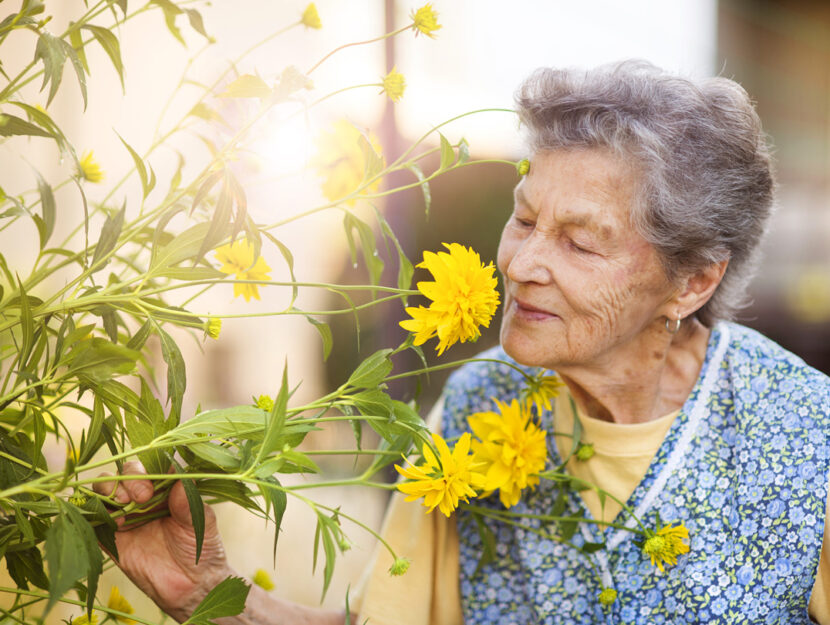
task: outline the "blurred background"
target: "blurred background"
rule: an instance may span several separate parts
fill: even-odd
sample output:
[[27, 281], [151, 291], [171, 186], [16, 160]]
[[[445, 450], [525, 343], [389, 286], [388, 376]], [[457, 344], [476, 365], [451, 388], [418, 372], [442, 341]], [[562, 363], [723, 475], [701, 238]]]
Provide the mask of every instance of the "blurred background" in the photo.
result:
[[[762, 331], [824, 372], [830, 370], [830, 4], [805, 0], [633, 0], [539, 1], [508, 4], [489, 0], [434, 1], [442, 28], [433, 40], [407, 32], [391, 40], [343, 49], [316, 70], [310, 100], [352, 84], [376, 83], [393, 65], [406, 77], [407, 89], [401, 102], [393, 105], [375, 86], [346, 92], [305, 113], [302, 104], [267, 122], [254, 142], [256, 156], [241, 153], [238, 165], [254, 220], [268, 224], [322, 203], [318, 177], [306, 165], [315, 152], [315, 138], [342, 117], [377, 134], [388, 163], [432, 126], [473, 109], [511, 108], [513, 90], [536, 66], [587, 66], [638, 57], [675, 72], [693, 76], [722, 75], [740, 81], [754, 100], [775, 149], [780, 190], [778, 210], [765, 245], [765, 261], [752, 289], [755, 304], [741, 313], [740, 321]], [[192, 80], [211, 83], [241, 51], [298, 19], [306, 2], [250, 0], [244, 3], [217, 0], [201, 9], [212, 45], [180, 23], [188, 49], [166, 33], [160, 11], [149, 11], [120, 32], [127, 79], [124, 91], [104, 54], [89, 53], [93, 74], [89, 108], [83, 113], [77, 88], [67, 84], [49, 108], [81, 152], [92, 148], [110, 183], [120, 178], [131, 163], [113, 129], [141, 153], [150, 145], [162, 110], [161, 128], [191, 108], [196, 87], [179, 81], [191, 55], [204, 47], [188, 70]], [[361, 314], [359, 342], [351, 315], [329, 315], [335, 347], [324, 365], [318, 331], [299, 316], [226, 319], [218, 342], [180, 336], [189, 371], [184, 415], [203, 408], [250, 402], [253, 395], [275, 394], [285, 361], [292, 384], [302, 382], [295, 401], [311, 400], [342, 382], [362, 359], [377, 349], [396, 345], [404, 339], [399, 303]], [[510, 165], [494, 164], [463, 169], [434, 181], [428, 219], [418, 187], [378, 204], [413, 263], [446, 240], [473, 246], [486, 262], [494, 261], [499, 232], [510, 210], [516, 173]], [[416, 3], [399, 0], [317, 1], [322, 30], [295, 28], [265, 44], [237, 65], [239, 73], [255, 73], [271, 84], [288, 64], [306, 69], [337, 45], [379, 36], [406, 23]], [[270, 558], [271, 534], [260, 521], [223, 505], [218, 512], [231, 562], [246, 576], [261, 568], [273, 573], [277, 593], [311, 604], [318, 603], [322, 575], [311, 576], [312, 515], [295, 502], [289, 503], [275, 568]], [[366, 284], [369, 280], [361, 258], [351, 259], [339, 212], [331, 212], [293, 223], [276, 233], [294, 254], [296, 278], [301, 281]], [[442, 128], [452, 144], [465, 137], [473, 157], [517, 160], [525, 156], [513, 114], [485, 111]], [[0, 185], [10, 194], [35, 186], [30, 162], [51, 179], [67, 172], [53, 148], [33, 139], [22, 155], [0, 150]], [[266, 286], [258, 303], [232, 299], [231, 286], [213, 290], [190, 305], [193, 311], [219, 315], [280, 310], [289, 302], [290, 290]], [[373, 548], [373, 540], [353, 527], [345, 527], [356, 544], [339, 563], [326, 604], [341, 605], [348, 585], [353, 589]], [[315, 495], [378, 528], [385, 504], [385, 492], [315, 491]], [[0, 245], [11, 266], [29, 266], [37, 250], [34, 226], [29, 233], [0, 232]], [[401, 383], [392, 389], [397, 398], [417, 400], [424, 415], [438, 396], [445, 376], [434, 374], [426, 381]], [[205, 150], [195, 132], [150, 159], [160, 180], [168, 180], [181, 154]], [[296, 305], [305, 311], [343, 308], [343, 302], [319, 289], [302, 292]], [[465, 358], [497, 343], [497, 319], [477, 344], [455, 346], [442, 360]], [[67, 192], [59, 197], [59, 227], [68, 232], [80, 222], [78, 200]], [[313, 445], [329, 448], [352, 445], [351, 431], [333, 428]], [[265, 247], [273, 280], [289, 279], [288, 270], [276, 249]], [[398, 260], [380, 250], [386, 266], [382, 282], [394, 287]], [[136, 591], [114, 573], [110, 577], [136, 605], [143, 605]], [[80, 0], [65, 0], [56, 8], [67, 20], [79, 10]], [[352, 464], [320, 463], [330, 477], [350, 472]], [[412, 175], [388, 179], [387, 186], [412, 183]], [[418, 360], [398, 360], [400, 370], [419, 368]], [[130, 194], [141, 195], [137, 181], [124, 195], [135, 210]], [[225, 102], [225, 115], [245, 114]], [[357, 214], [371, 216], [371, 206], [356, 206]], [[46, 99], [32, 86], [32, 102]], [[5, 66], [29, 63], [22, 55]], [[198, 170], [188, 160], [184, 173]]]

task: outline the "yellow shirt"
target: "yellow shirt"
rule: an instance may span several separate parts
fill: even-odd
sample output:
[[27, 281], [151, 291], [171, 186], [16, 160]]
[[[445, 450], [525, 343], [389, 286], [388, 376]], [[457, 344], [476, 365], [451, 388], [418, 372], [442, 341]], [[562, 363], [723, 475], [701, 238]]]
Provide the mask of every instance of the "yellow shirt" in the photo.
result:
[[[459, 625], [463, 622], [459, 586], [459, 542], [455, 518], [447, 518], [436, 510], [429, 514], [419, 502], [405, 502], [402, 494], [397, 492], [392, 497], [381, 532], [399, 556], [411, 558], [411, 565], [405, 576], [393, 577], [387, 572], [393, 561], [386, 550], [379, 551], [363, 579], [359, 623], [368, 620], [369, 625]], [[594, 445], [595, 455], [583, 463], [572, 459], [567, 466], [571, 474], [598, 484], [621, 501], [626, 501], [642, 479], [679, 411], [647, 423], [630, 425], [610, 423], [579, 414], [583, 429], [582, 441]], [[830, 499], [819, 566], [808, 608], [809, 616], [820, 625], [830, 625]], [[621, 510], [619, 505], [607, 498], [604, 511], [594, 491], [582, 491], [583, 500], [594, 518], [611, 522]], [[563, 393], [556, 399], [556, 432], [572, 432], [573, 420], [567, 393]], [[428, 419], [431, 431], [440, 431], [440, 415], [443, 402], [439, 402]], [[569, 449], [570, 439], [557, 436], [557, 445], [564, 450]]]

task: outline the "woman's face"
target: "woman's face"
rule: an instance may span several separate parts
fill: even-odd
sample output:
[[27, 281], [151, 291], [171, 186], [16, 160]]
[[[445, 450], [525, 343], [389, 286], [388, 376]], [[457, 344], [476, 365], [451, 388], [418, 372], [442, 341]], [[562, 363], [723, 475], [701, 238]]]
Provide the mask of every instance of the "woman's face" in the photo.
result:
[[622, 355], [647, 349], [651, 342], [643, 340], [647, 335], [665, 331], [663, 316], [674, 314], [668, 303], [675, 291], [662, 270], [656, 251], [631, 226], [629, 216], [635, 197], [635, 174], [623, 161], [602, 149], [585, 149], [537, 153], [532, 160], [530, 172], [516, 187], [514, 209], [502, 233], [497, 262], [504, 277], [505, 297], [500, 341], [506, 352], [522, 364], [551, 368], [613, 365]]

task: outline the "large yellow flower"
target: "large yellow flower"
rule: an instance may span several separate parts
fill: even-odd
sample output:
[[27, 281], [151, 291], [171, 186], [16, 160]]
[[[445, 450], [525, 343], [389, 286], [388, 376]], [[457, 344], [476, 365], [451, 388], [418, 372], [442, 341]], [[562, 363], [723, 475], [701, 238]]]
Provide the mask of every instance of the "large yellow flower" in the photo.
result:
[[[261, 256], [254, 258], [254, 246], [245, 239], [238, 239], [232, 243], [224, 245], [216, 249], [216, 258], [223, 264], [219, 271], [229, 274], [235, 274], [236, 280], [270, 280], [268, 273], [271, 269]], [[246, 301], [250, 301], [250, 297], [260, 300], [258, 285], [254, 284], [243, 284], [235, 283], [234, 288], [234, 296], [244, 295]]]
[[490, 412], [477, 413], [468, 417], [468, 423], [478, 440], [473, 440], [472, 447], [475, 460], [482, 463], [481, 471], [485, 474], [484, 490], [490, 492], [498, 489], [501, 502], [507, 509], [517, 504], [524, 488], [536, 486], [539, 482], [538, 473], [544, 469], [547, 455], [546, 442], [546, 433], [532, 421], [529, 407], [514, 399], [509, 406], [496, 400], [501, 414]]
[[642, 545], [643, 552], [650, 557], [652, 565], [656, 566], [664, 572], [664, 562], [669, 565], [675, 565], [677, 561], [677, 556], [688, 552], [691, 548], [681, 540], [688, 539], [689, 535], [688, 529], [681, 523], [677, 526], [666, 525], [654, 532], [649, 531]]
[[497, 280], [494, 276], [495, 267], [491, 263], [486, 266], [481, 262], [479, 254], [457, 243], [444, 244], [450, 253], [424, 251], [424, 260], [417, 267], [429, 269], [435, 279], [431, 282], [419, 282], [417, 286], [419, 291], [432, 301], [428, 307], [409, 307], [405, 310], [413, 318], [400, 322], [401, 327], [415, 333], [414, 345], [421, 345], [434, 336], [438, 335], [439, 343], [436, 348], [439, 354], [458, 341], [477, 340], [480, 335], [479, 326], [487, 327], [499, 304], [499, 296], [496, 289]]
[[104, 177], [104, 174], [99, 164], [95, 159], [92, 151], [87, 151], [82, 157], [78, 163], [79, 167], [78, 172], [79, 177], [92, 183], [98, 183], [102, 181]]
[[[132, 606], [120, 592], [117, 586], [113, 586], [111, 589], [110, 596], [107, 605], [108, 608], [128, 614], [133, 614], [134, 610]], [[128, 625], [132, 625], [137, 621], [121, 615], [114, 617], [119, 621]]]
[[470, 497], [476, 497], [476, 488], [480, 487], [483, 477], [477, 470], [470, 451], [471, 435], [465, 432], [458, 440], [452, 451], [442, 437], [436, 433], [432, 435], [438, 453], [437, 457], [429, 446], [424, 445], [423, 450], [424, 464], [403, 469], [395, 464], [395, 469], [404, 477], [412, 481], [397, 484], [397, 489], [408, 495], [405, 501], [413, 501], [423, 497], [423, 505], [431, 512], [436, 506], [447, 518], [458, 507], [459, 501], [467, 502]]
[[428, 3], [415, 11], [413, 11], [410, 16], [413, 21], [413, 29], [416, 30], [416, 34], [421, 33], [431, 38], [435, 38], [434, 32], [443, 27], [437, 21], [437, 13], [432, 7], [432, 3]]
[[[349, 195], [359, 188], [365, 177], [367, 158], [361, 143], [361, 132], [350, 123], [344, 120], [340, 120], [334, 123], [332, 131], [321, 133], [316, 142], [318, 151], [316, 156], [311, 160], [311, 164], [323, 179], [322, 190], [324, 196], [331, 201], [336, 201]], [[369, 141], [376, 152], [380, 153], [380, 146], [375, 136], [369, 134]], [[363, 191], [370, 194], [379, 188], [380, 180], [379, 179]], [[346, 204], [353, 205], [357, 199], [351, 198]]]

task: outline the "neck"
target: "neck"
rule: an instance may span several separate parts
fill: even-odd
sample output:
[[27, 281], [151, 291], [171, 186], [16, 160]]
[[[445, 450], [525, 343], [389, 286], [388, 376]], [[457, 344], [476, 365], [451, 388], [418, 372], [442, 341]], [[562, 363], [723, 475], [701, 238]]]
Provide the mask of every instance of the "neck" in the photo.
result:
[[686, 322], [677, 334], [669, 334], [662, 323], [656, 323], [644, 333], [637, 342], [623, 347], [605, 362], [588, 366], [561, 367], [557, 370], [580, 409], [593, 418], [624, 424], [648, 422], [681, 408], [698, 379], [705, 356], [710, 330], [693, 318]]

